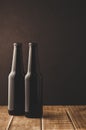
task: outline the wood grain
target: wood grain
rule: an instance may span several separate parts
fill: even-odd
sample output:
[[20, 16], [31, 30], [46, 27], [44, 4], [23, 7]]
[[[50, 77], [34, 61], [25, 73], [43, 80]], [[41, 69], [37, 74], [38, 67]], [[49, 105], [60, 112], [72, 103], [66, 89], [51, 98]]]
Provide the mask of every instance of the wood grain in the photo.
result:
[[10, 128], [10, 130], [40, 130], [40, 119], [27, 118], [23, 116], [15, 116]]
[[74, 128], [66, 113], [65, 108], [66, 107], [58, 106], [44, 106], [44, 112], [42, 126], [43, 126], [42, 130], [74, 130]]
[[8, 115], [7, 106], [0, 106], [0, 130], [5, 130], [7, 126], [11, 116]]
[[10, 125], [9, 129], [6, 129], [12, 116], [8, 115], [7, 106], [0, 106], [0, 130], [86, 130], [86, 105], [82, 106], [44, 106], [43, 109], [43, 117], [42, 119], [38, 118], [27, 118], [23, 116], [14, 116], [14, 117]]
[[67, 107], [68, 109], [69, 115], [72, 121], [72, 122], [75, 126], [77, 130], [86, 130], [86, 105], [82, 106], [71, 106]]

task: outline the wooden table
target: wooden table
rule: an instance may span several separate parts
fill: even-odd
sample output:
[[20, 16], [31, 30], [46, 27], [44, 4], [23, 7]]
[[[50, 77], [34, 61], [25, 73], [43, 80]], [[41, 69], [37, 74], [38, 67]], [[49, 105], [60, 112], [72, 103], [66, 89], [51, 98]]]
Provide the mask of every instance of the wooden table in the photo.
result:
[[[39, 119], [31, 118], [27, 118], [23, 116], [12, 116], [8, 115], [7, 108], [7, 106], [0, 106], [0, 130], [86, 130], [86, 105], [82, 106], [43, 106], [43, 118], [41, 119], [37, 118]], [[10, 126], [8, 129], [9, 121], [10, 122]]]

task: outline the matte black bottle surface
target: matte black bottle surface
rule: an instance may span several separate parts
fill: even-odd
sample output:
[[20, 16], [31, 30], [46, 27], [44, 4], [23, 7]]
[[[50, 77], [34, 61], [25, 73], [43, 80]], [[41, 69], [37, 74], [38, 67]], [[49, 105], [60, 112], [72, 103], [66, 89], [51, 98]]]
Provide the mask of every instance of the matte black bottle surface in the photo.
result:
[[27, 74], [25, 76], [25, 116], [28, 117], [42, 117], [42, 78], [40, 72], [38, 58], [37, 44], [33, 43], [29, 43], [29, 50], [28, 65]]
[[13, 56], [12, 62], [12, 66], [11, 71], [8, 77], [8, 111], [10, 115], [20, 115], [24, 114], [24, 105], [25, 103], [24, 104], [25, 99], [24, 96], [25, 92], [23, 91], [25, 91], [24, 84], [24, 72], [23, 65], [22, 50], [22, 44], [18, 43], [14, 43]]

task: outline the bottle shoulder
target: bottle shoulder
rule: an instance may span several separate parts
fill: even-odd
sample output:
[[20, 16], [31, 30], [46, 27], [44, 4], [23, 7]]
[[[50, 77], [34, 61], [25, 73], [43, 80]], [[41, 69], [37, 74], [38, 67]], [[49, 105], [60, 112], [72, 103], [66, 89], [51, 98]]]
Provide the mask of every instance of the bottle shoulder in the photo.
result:
[[25, 80], [26, 79], [31, 77], [31, 73], [29, 72], [27, 72], [25, 76]]
[[20, 75], [24, 77], [26, 75], [23, 73], [18, 73], [15, 71], [11, 71], [8, 76], [9, 77], [13, 77], [20, 76]]
[[16, 72], [15, 71], [11, 71], [8, 76], [8, 77], [13, 76], [17, 75], [16, 74]]
[[28, 72], [27, 74], [26, 72], [25, 79], [38, 77], [41, 78], [43, 76], [39, 73], [34, 73]]

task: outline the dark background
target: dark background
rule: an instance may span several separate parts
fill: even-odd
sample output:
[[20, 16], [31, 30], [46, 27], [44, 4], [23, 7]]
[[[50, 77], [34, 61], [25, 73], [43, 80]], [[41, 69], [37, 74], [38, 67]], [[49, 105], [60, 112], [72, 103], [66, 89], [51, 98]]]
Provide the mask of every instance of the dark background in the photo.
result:
[[85, 54], [86, 32], [85, 28], [86, 20], [86, 14], [85, 3], [82, 2], [84, 1], [68, 0], [69, 1], [63, 0], [56, 0], [49, 1], [51, 0], [41, 1], [18, 0], [12, 1], [13, 0], [6, 1], [2, 0], [4, 1], [0, 1], [0, 104], [7, 104], [7, 78], [11, 68], [12, 55], [13, 51], [13, 45], [11, 45], [15, 42], [22, 42], [23, 44], [23, 51], [24, 65], [25, 71], [26, 73], [27, 66], [27, 62], [28, 46], [26, 43], [30, 42], [29, 41], [38, 43], [39, 57], [40, 65], [44, 80], [43, 95], [43, 103], [46, 104], [86, 104], [86, 61], [85, 63], [86, 58]]

